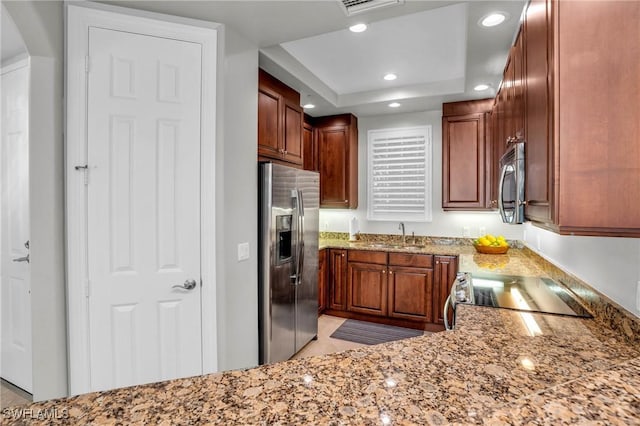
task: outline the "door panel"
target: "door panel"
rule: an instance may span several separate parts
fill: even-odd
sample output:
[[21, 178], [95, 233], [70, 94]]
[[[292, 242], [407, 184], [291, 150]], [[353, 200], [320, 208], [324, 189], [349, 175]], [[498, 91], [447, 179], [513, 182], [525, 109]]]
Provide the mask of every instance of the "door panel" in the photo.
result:
[[2, 262], [1, 291], [2, 314], [0, 375], [6, 380], [28, 392], [32, 391], [31, 300], [29, 263], [25, 261], [14, 261], [14, 259], [26, 259], [29, 253], [26, 243], [29, 238], [29, 139], [28, 131], [29, 121], [29, 68], [25, 66], [2, 75], [2, 114], [1, 191], [2, 195], [1, 228], [1, 258]]
[[433, 273], [433, 269], [417, 268], [389, 267], [389, 316], [399, 318], [413, 319], [428, 322], [432, 322], [432, 313]]
[[[201, 51], [198, 44], [103, 29], [91, 28], [89, 32], [90, 71], [88, 75], [88, 244], [90, 295], [91, 390], [98, 390], [201, 374], [200, 213], [200, 140]], [[180, 287], [192, 279], [196, 285], [191, 290]]]
[[387, 287], [386, 266], [383, 265], [348, 262], [348, 274], [347, 311], [383, 316], [387, 315]]

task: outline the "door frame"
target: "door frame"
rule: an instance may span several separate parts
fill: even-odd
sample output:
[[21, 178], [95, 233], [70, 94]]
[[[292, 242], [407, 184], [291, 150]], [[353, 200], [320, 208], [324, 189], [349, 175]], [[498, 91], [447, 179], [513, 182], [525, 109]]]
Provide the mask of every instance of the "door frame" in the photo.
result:
[[223, 29], [220, 24], [88, 2], [65, 2], [65, 47], [66, 116], [65, 165], [66, 206], [65, 216], [66, 233], [69, 396], [91, 391], [90, 368], [89, 299], [87, 225], [87, 191], [84, 172], [74, 167], [87, 165], [87, 71], [90, 67], [88, 36], [90, 26], [198, 43], [202, 46], [201, 157], [200, 189], [201, 193], [201, 238], [202, 370], [204, 375], [218, 370], [216, 301], [215, 150], [217, 129], [216, 116], [216, 95], [218, 91], [218, 56], [222, 50], [219, 33]]

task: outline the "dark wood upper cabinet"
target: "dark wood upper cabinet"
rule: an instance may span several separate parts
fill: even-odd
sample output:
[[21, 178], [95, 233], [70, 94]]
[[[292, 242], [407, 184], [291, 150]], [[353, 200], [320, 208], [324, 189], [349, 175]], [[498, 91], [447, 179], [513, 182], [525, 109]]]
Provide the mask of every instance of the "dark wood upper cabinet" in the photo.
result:
[[525, 207], [525, 215], [528, 220], [548, 225], [553, 222], [551, 207], [553, 188], [552, 150], [553, 151], [552, 114], [552, 57], [553, 51], [551, 29], [551, 7], [547, 0], [532, 0], [526, 12], [522, 30], [526, 36], [526, 42], [524, 46], [526, 106], [525, 135], [526, 143], [525, 150], [525, 192], [527, 203]]
[[317, 162], [320, 175], [320, 207], [337, 208], [357, 208], [358, 200], [358, 139], [357, 118], [351, 114], [314, 118], [315, 135], [317, 144]]
[[536, 224], [562, 234], [640, 237], [640, 88], [640, 24], [640, 2], [619, 2], [593, 1], [585, 2], [532, 0], [525, 15], [526, 114], [527, 204], [524, 215]]
[[443, 161], [442, 166], [443, 180], [443, 193], [442, 206], [444, 210], [485, 210], [493, 208], [491, 201], [491, 194], [492, 176], [490, 171], [493, 166], [491, 139], [488, 127], [491, 109], [493, 105], [493, 98], [476, 101], [471, 101], [443, 104], [442, 133]]
[[302, 154], [303, 111], [299, 104], [300, 94], [262, 70], [259, 70], [258, 101], [258, 159], [267, 160], [272, 160], [297, 167], [302, 167]]
[[305, 118], [303, 124], [303, 167], [305, 170], [316, 171], [318, 170], [317, 153], [317, 143], [313, 126], [309, 117], [305, 115]]

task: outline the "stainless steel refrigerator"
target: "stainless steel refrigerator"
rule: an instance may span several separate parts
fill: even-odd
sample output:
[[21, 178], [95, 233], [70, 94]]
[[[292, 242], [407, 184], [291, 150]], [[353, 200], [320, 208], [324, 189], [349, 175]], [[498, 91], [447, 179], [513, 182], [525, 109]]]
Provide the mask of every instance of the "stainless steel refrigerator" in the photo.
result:
[[259, 163], [259, 363], [264, 364], [287, 360], [317, 335], [318, 301], [318, 240], [319, 218], [319, 175], [315, 172], [306, 171], [271, 163]]

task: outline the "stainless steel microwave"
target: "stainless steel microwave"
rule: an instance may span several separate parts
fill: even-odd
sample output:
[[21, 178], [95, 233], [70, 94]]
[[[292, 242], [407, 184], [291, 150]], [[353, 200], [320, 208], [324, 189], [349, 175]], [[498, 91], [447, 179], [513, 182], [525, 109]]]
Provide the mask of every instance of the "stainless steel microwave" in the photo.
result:
[[500, 178], [499, 183], [498, 206], [503, 223], [516, 224], [524, 223], [525, 189], [525, 142], [517, 142], [510, 145], [507, 151], [500, 160]]

